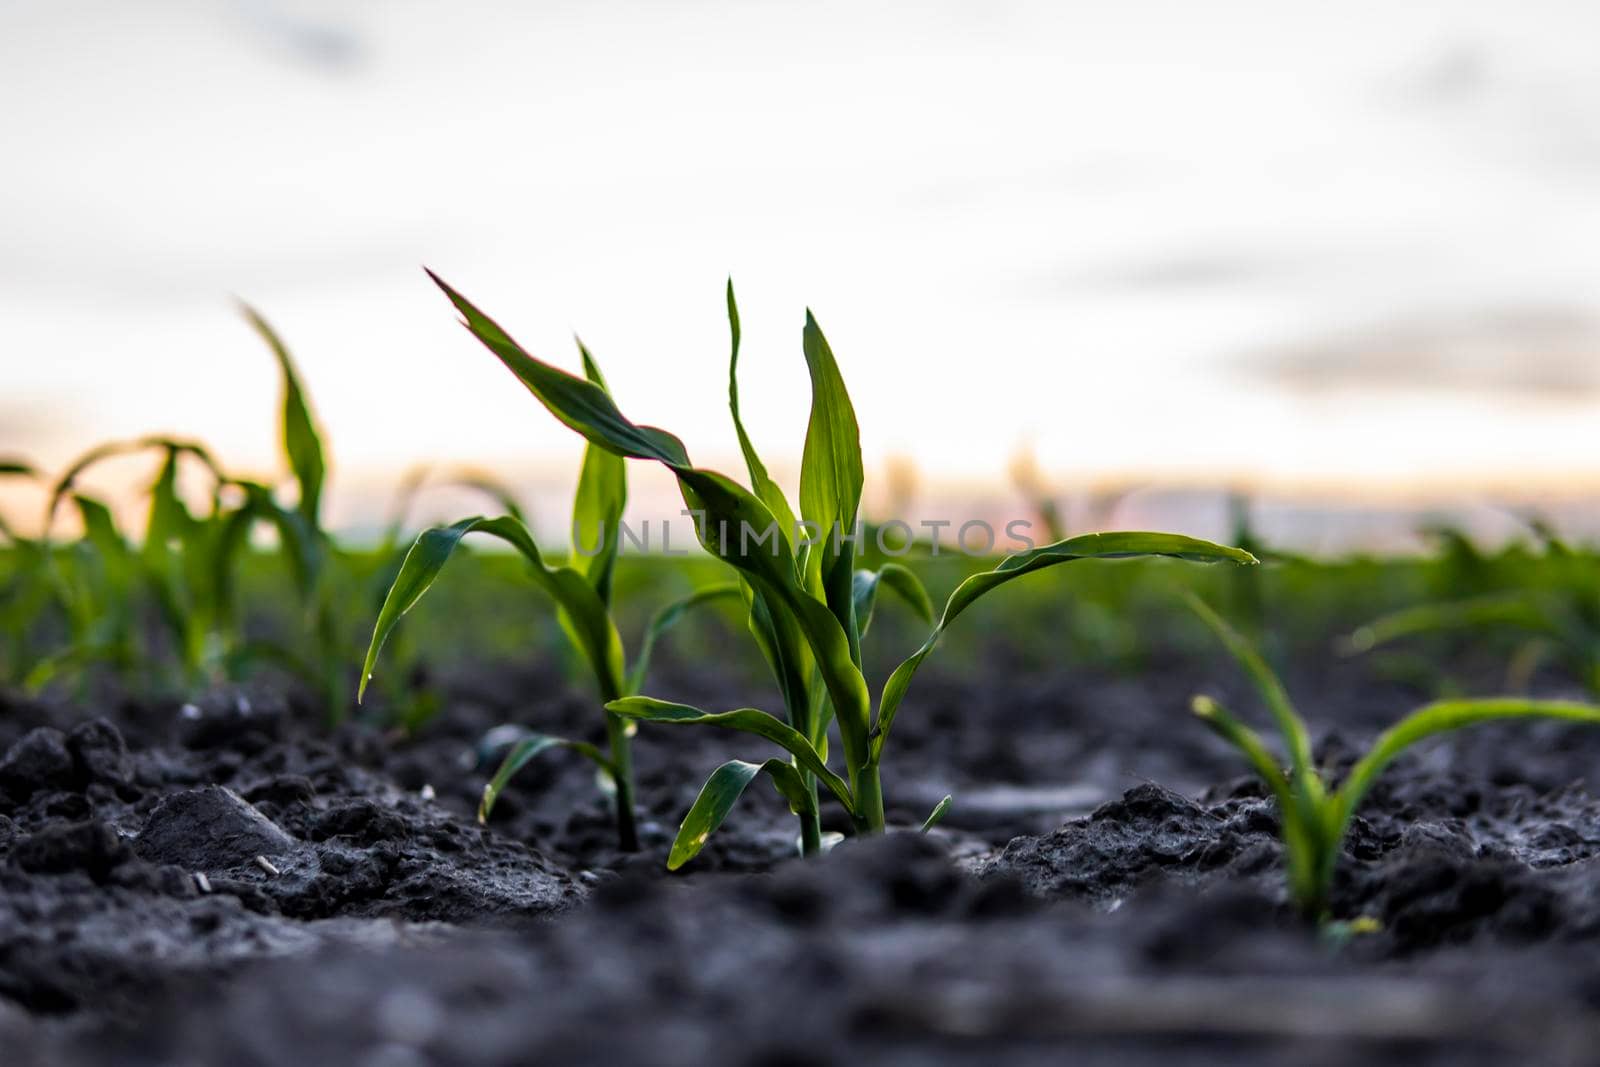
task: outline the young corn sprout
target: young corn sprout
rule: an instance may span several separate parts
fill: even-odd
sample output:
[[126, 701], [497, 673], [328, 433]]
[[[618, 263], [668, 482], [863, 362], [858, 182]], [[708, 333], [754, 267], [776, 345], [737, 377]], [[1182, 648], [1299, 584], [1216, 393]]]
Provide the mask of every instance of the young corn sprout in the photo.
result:
[[[621, 457], [591, 444], [585, 451], [573, 507], [573, 551], [567, 564], [549, 564], [518, 512], [494, 518], [478, 516], [422, 531], [407, 553], [382, 603], [363, 665], [357, 701], [363, 698], [381, 650], [401, 617], [425, 594], [465, 536], [477, 532], [504, 541], [526, 558], [531, 576], [556, 603], [558, 620], [565, 636], [591, 669], [603, 706], [636, 692], [645, 679], [656, 641], [692, 608], [721, 599], [736, 599], [740, 589], [730, 582], [703, 587], [664, 607], [651, 620], [631, 669], [626, 668], [623, 644], [611, 613], [613, 575], [620, 548], [619, 530], [627, 492], [625, 467]], [[526, 731], [509, 750], [483, 794], [477, 817], [485, 822], [502, 790], [513, 776], [542, 752], [561, 747], [578, 753], [596, 764], [614, 797], [619, 847], [629, 851], [638, 849], [631, 740], [637, 729], [631, 721], [610, 710], [605, 712], [607, 749], [586, 742]], [[604, 380], [593, 356], [579, 343], [588, 386], [610, 401]]]
[[[65, 671], [105, 662], [127, 670], [150, 658], [141, 654], [139, 608], [147, 597], [179, 667], [182, 687], [189, 691], [237, 672], [254, 659], [270, 659], [286, 665], [312, 683], [328, 688], [328, 665], [338, 666], [338, 658], [324, 653], [315, 667], [285, 645], [242, 639], [233, 576], [254, 527], [264, 523], [275, 529], [302, 599], [314, 621], [318, 648], [331, 650], [335, 599], [326, 588], [323, 562], [332, 544], [317, 520], [325, 466], [320, 439], [289, 354], [261, 317], [247, 307], [243, 313], [277, 355], [284, 387], [282, 426], [284, 448], [300, 492], [294, 508], [280, 506], [271, 487], [227, 474], [202, 444], [168, 437], [151, 436], [99, 445], [74, 461], [52, 487], [37, 552], [64, 608], [70, 637], [66, 648], [36, 661], [24, 683], [36, 689]], [[163, 461], [147, 492], [149, 508], [141, 543], [132, 543], [118, 530], [111, 508], [79, 487], [90, 469], [113, 458], [142, 453], [157, 453]], [[51, 538], [57, 519], [69, 502], [77, 511], [84, 533], [65, 559]], [[210, 484], [204, 509], [196, 513], [178, 491], [183, 465], [197, 468]]]
[[308, 656], [282, 647], [262, 647], [262, 654], [279, 659], [293, 671], [312, 680], [318, 688], [331, 721], [341, 721], [348, 706], [347, 669], [352, 656], [339, 625], [340, 607], [350, 593], [339, 585], [339, 547], [322, 522], [322, 503], [328, 468], [324, 439], [295, 365], [285, 344], [261, 315], [247, 305], [240, 304], [242, 313], [278, 360], [281, 383], [280, 447], [297, 492], [294, 508], [279, 505], [271, 489], [246, 484], [247, 496], [257, 502], [239, 536], [248, 538], [250, 525], [263, 520], [277, 531], [282, 551], [289, 555], [305, 624], [312, 640]]
[[1507, 673], [1508, 686], [1523, 686], [1541, 662], [1554, 660], [1580, 680], [1592, 696], [1600, 698], [1600, 594], [1596, 594], [1594, 556], [1572, 549], [1545, 527], [1534, 526], [1545, 545], [1544, 556], [1533, 556], [1554, 579], [1545, 589], [1526, 588], [1413, 606], [1380, 616], [1354, 630], [1344, 642], [1348, 652], [1364, 653], [1424, 635], [1452, 632], [1470, 633], [1519, 632], [1527, 638], [1517, 649]]
[[[171, 438], [148, 437], [98, 446], [75, 461], [53, 485], [39, 546], [44, 571], [56, 586], [68, 626], [68, 646], [35, 662], [24, 683], [35, 690], [63, 673], [105, 662], [127, 673], [140, 662], [138, 604], [141, 593], [151, 596], [186, 687], [199, 686], [215, 663], [209, 658], [220, 642], [222, 576], [233, 562], [217, 543], [223, 512], [220, 492], [228, 480], [203, 445]], [[80, 490], [79, 479], [92, 467], [113, 457], [153, 451], [163, 456], [159, 472], [148, 490], [149, 510], [143, 546], [131, 545], [117, 528], [110, 506]], [[192, 514], [176, 492], [181, 461], [194, 460], [213, 482], [209, 514], [203, 519]], [[56, 518], [69, 500], [78, 513], [84, 536], [63, 554], [51, 537]]]
[[[668, 865], [677, 868], [696, 854], [749, 783], [764, 773], [801, 819], [803, 847], [814, 851], [818, 783], [836, 799], [859, 833], [882, 832], [885, 822], [880, 767], [895, 717], [917, 669], [959, 615], [984, 594], [1034, 571], [1081, 559], [1165, 556], [1196, 561], [1255, 562], [1242, 551], [1178, 535], [1154, 533], [1105, 533], [1072, 538], [1016, 555], [968, 579], [952, 594], [924, 644], [894, 670], [874, 703], [862, 670], [860, 641], [878, 585], [920, 590], [909, 571], [857, 573], [856, 550], [863, 535], [857, 519], [864, 480], [856, 417], [836, 361], [813, 315], [807, 314], [801, 342], [811, 381], [812, 403], [802, 454], [799, 516], [761, 462], [740, 419], [736, 391], [730, 391], [732, 413], [752, 488], [692, 462], [682, 441], [666, 431], [629, 421], [600, 382], [575, 376], [534, 358], [464, 297], [434, 276], [473, 333], [557, 419], [587, 439], [593, 452], [661, 463], [675, 476], [703, 547], [737, 571], [753, 634], [780, 681], [785, 717], [748, 707], [715, 713], [642, 695], [608, 701], [612, 715], [645, 722], [711, 725], [761, 736], [787, 755], [757, 764], [730, 762], [715, 771], [679, 830]], [[843, 752], [843, 776], [828, 765], [828, 721], [835, 723]], [[730, 287], [728, 304], [736, 359], [739, 327]]]
[[[20, 534], [0, 513], [0, 552], [7, 554], [9, 565], [0, 575], [0, 630], [4, 643], [0, 647], [0, 681], [21, 685], [29, 658], [30, 639], [36, 630], [38, 617], [58, 600], [56, 587], [49, 579], [41, 540]], [[42, 476], [34, 466], [20, 459], [0, 458], [0, 481], [40, 482]]]
[[1189, 593], [1187, 602], [1220, 640], [1251, 679], [1283, 739], [1290, 760], [1287, 771], [1258, 734], [1209, 696], [1195, 696], [1191, 709], [1207, 725], [1236, 748], [1269, 789], [1279, 809], [1290, 899], [1308, 919], [1326, 923], [1332, 918], [1330, 896], [1335, 870], [1352, 816], [1378, 775], [1405, 749], [1428, 737], [1479, 723], [1501, 720], [1543, 718], [1600, 725], [1600, 707], [1572, 702], [1499, 697], [1440, 701], [1418, 708], [1384, 732], [1337, 786], [1327, 780], [1313, 764], [1309, 734], [1280, 680], [1254, 647], [1210, 607]]

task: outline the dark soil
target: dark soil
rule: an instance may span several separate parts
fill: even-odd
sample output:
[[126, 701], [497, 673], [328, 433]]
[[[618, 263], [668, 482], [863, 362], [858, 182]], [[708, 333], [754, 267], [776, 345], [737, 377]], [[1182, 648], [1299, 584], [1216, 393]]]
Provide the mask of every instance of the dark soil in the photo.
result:
[[[1403, 758], [1372, 793], [1348, 841], [1335, 901], [1339, 915], [1377, 918], [1383, 929], [1335, 945], [1299, 923], [1283, 901], [1275, 812], [1232, 755], [1183, 712], [1192, 691], [1206, 687], [1251, 708], [1222, 667], [1169, 662], [1132, 677], [1003, 669], [983, 680], [924, 673], [896, 726], [885, 776], [891, 822], [915, 826], [946, 791], [958, 798], [941, 830], [846, 842], [817, 862], [791, 860], [795, 829], [776, 796], [754, 796], [680, 876], [661, 869], [673, 828], [706, 773], [725, 758], [768, 756], [759, 743], [723, 732], [654, 728], [638, 739], [643, 852], [618, 854], [588, 767], [551, 755], [506, 794], [488, 830], [472, 819], [485, 774], [474, 766], [479, 737], [506, 720], [597, 738], [595, 709], [554, 675], [499, 669], [452, 679], [446, 714], [414, 741], [353, 725], [329, 733], [273, 690], [215, 692], [196, 705], [10, 703], [0, 709], [0, 1054], [4, 1064], [373, 1065], [563, 1063], [1268, 1063], [1591, 1063], [1600, 1022], [1599, 733], [1542, 725], [1464, 733]], [[1336, 661], [1293, 680], [1322, 738], [1318, 756], [1335, 768], [1420, 697]], [[714, 677], [668, 665], [651, 690], [714, 706], [750, 703]]]

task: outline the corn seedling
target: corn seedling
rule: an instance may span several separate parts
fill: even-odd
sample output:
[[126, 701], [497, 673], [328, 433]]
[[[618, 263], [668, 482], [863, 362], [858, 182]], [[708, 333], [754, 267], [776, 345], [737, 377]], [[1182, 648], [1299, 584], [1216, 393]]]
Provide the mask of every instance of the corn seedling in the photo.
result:
[[[482, 312], [435, 276], [468, 328], [556, 418], [588, 440], [592, 450], [614, 457], [656, 461], [674, 474], [703, 548], [737, 570], [758, 644], [780, 677], [787, 718], [749, 707], [716, 713], [640, 695], [613, 700], [606, 705], [612, 714], [644, 722], [711, 725], [762, 736], [788, 755], [759, 764], [728, 763], [714, 773], [679, 830], [668, 865], [677, 867], [696, 854], [749, 783], [764, 773], [805, 824], [816, 819], [816, 782], [836, 798], [860, 833], [881, 832], [885, 825], [880, 766], [893, 722], [917, 669], [959, 615], [984, 594], [1034, 571], [1081, 559], [1165, 556], [1197, 561], [1255, 562], [1243, 551], [1173, 534], [1107, 533], [1073, 538], [1007, 558], [992, 569], [970, 577], [952, 594], [924, 644], [894, 670], [881, 691], [875, 710], [862, 668], [860, 642], [865, 613], [858, 593], [891, 579], [859, 581], [854, 563], [859, 533], [858, 514], [864, 478], [856, 417], [831, 349], [808, 311], [801, 343], [811, 379], [812, 404], [802, 455], [799, 517], [761, 463], [739, 417], [736, 394], [729, 397], [752, 488], [692, 462], [681, 439], [663, 430], [637, 424], [625, 417], [603, 384], [568, 373], [533, 357]], [[843, 777], [827, 766], [827, 724], [836, 722], [846, 767]], [[738, 320], [729, 289], [729, 311], [737, 351]], [[809, 684], [814, 672], [820, 684], [814, 698]]]
[[1542, 534], [1546, 549], [1543, 560], [1556, 579], [1548, 590], [1524, 589], [1414, 606], [1383, 615], [1353, 630], [1344, 642], [1346, 652], [1365, 653], [1424, 635], [1455, 632], [1473, 634], [1509, 632], [1525, 634], [1527, 640], [1517, 648], [1507, 673], [1510, 686], [1524, 685], [1540, 661], [1553, 658], [1578, 678], [1593, 696], [1600, 697], [1600, 597], [1595, 594], [1593, 557], [1576, 553], [1552, 534]]
[[[30, 639], [40, 617], [54, 603], [58, 603], [57, 586], [50, 581], [41, 541], [21, 534], [0, 514], [0, 552], [7, 553], [9, 565], [0, 579], [0, 628], [4, 635], [4, 645], [0, 652], [0, 679], [17, 685], [23, 681], [24, 666], [29, 660]], [[0, 459], [0, 480], [21, 480], [37, 483], [42, 477], [32, 465], [20, 460]]]
[[1313, 763], [1309, 733], [1283, 685], [1256, 649], [1222, 617], [1192, 594], [1187, 601], [1249, 676], [1281, 735], [1290, 760], [1287, 771], [1259, 735], [1210, 696], [1195, 696], [1191, 709], [1208, 726], [1237, 749], [1271, 793], [1279, 810], [1289, 897], [1303, 915], [1321, 923], [1331, 919], [1330, 896], [1342, 844], [1354, 813], [1380, 773], [1404, 750], [1429, 737], [1484, 722], [1539, 718], [1600, 725], [1600, 707], [1571, 702], [1498, 697], [1434, 702], [1417, 709], [1384, 732], [1336, 786]]
[[251, 307], [241, 304], [242, 314], [273, 353], [279, 367], [282, 390], [279, 426], [280, 448], [297, 492], [293, 509], [279, 504], [273, 491], [250, 486], [248, 495], [254, 505], [242, 536], [257, 521], [265, 521], [277, 531], [282, 551], [288, 556], [310, 641], [308, 657], [283, 647], [258, 644], [255, 649], [266, 658], [272, 658], [312, 681], [320, 693], [331, 721], [341, 720], [348, 699], [345, 669], [352, 656], [338, 624], [337, 606], [346, 596], [336, 585], [337, 544], [322, 524], [323, 493], [328, 470], [325, 445], [296, 366], [285, 344], [264, 318]]
[[[139, 660], [139, 603], [147, 594], [153, 601], [186, 685], [197, 684], [206, 667], [207, 638], [222, 615], [214, 595], [221, 587], [221, 573], [232, 564], [215, 556], [221, 513], [221, 487], [229, 481], [204, 447], [193, 442], [161, 437], [149, 437], [98, 446], [76, 460], [52, 487], [41, 542], [47, 573], [56, 584], [67, 615], [69, 639], [66, 649], [38, 661], [26, 680], [31, 688], [42, 686], [64, 670], [81, 669], [95, 662], [109, 663], [126, 671]], [[158, 475], [149, 488], [149, 512], [143, 545], [131, 545], [118, 529], [109, 506], [79, 489], [79, 480], [91, 468], [109, 458], [154, 451], [163, 457]], [[212, 480], [211, 513], [204, 521], [193, 516], [177, 494], [179, 464], [186, 459], [196, 462]], [[62, 561], [51, 538], [56, 517], [70, 500], [83, 526], [83, 538], [67, 548], [68, 559]]]
[[[185, 690], [235, 674], [251, 661], [267, 658], [286, 666], [325, 691], [333, 691], [327, 669], [341, 662], [333, 645], [333, 598], [326, 590], [324, 561], [332, 547], [318, 520], [325, 465], [320, 440], [290, 356], [261, 317], [246, 307], [244, 314], [277, 355], [284, 386], [282, 442], [300, 491], [294, 508], [280, 506], [271, 487], [227, 474], [203, 445], [158, 435], [100, 445], [75, 460], [52, 486], [37, 552], [64, 608], [69, 635], [66, 648], [37, 660], [24, 682], [35, 689], [65, 672], [102, 662], [127, 670], [147, 657], [141, 655], [141, 604], [152, 602], [169, 651], [176, 660]], [[309, 659], [278, 643], [242, 639], [234, 574], [258, 523], [274, 528], [315, 634], [315, 646]], [[141, 542], [134, 543], [119, 531], [109, 506], [81, 489], [81, 480], [93, 467], [116, 457], [153, 452], [162, 458], [158, 474], [147, 490], [148, 515]], [[187, 463], [199, 468], [210, 482], [204, 511], [194, 512], [179, 493], [180, 466]], [[51, 539], [55, 523], [69, 502], [78, 514], [84, 536], [64, 550]]]
[[[628, 490], [623, 458], [592, 444], [585, 449], [573, 507], [573, 551], [567, 564], [550, 564], [518, 513], [492, 518], [479, 516], [422, 531], [407, 553], [382, 603], [363, 665], [358, 700], [363, 698], [381, 650], [401, 617], [422, 597], [465, 537], [472, 532], [494, 537], [510, 545], [526, 559], [529, 574], [556, 603], [560, 628], [591, 671], [603, 706], [632, 694], [644, 680], [657, 640], [695, 606], [738, 595], [738, 586], [728, 583], [701, 588], [662, 609], [651, 620], [631, 669], [626, 668], [624, 647], [611, 613], [613, 575], [620, 548], [618, 532]], [[496, 773], [485, 788], [478, 815], [485, 822], [498, 796], [512, 777], [542, 752], [559, 748], [574, 751], [596, 764], [613, 793], [619, 844], [625, 850], [637, 849], [631, 741], [637, 726], [614, 711], [604, 712], [608, 747], [544, 734], [526, 733], [509, 749]], [[593, 356], [579, 343], [588, 386], [610, 401], [604, 380]], [[594, 530], [592, 551], [581, 539]]]

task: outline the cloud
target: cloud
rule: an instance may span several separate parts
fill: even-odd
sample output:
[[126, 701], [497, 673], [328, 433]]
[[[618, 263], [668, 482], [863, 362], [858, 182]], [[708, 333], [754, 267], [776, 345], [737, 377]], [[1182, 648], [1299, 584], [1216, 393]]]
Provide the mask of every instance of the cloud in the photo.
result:
[[1600, 396], [1600, 318], [1586, 311], [1560, 307], [1515, 307], [1491, 312], [1405, 318], [1302, 343], [1256, 351], [1233, 361], [1233, 369], [1248, 378], [1296, 391], [1315, 392], [1352, 389], [1389, 391], [1428, 390], [1522, 396], [1527, 399], [1587, 402]]

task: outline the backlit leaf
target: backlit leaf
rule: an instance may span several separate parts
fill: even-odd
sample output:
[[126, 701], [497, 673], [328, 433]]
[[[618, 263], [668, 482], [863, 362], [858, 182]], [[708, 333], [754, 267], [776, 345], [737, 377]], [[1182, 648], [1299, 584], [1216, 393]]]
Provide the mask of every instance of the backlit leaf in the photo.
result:
[[775, 758], [758, 764], [734, 759], [718, 767], [706, 781], [691, 808], [682, 821], [672, 847], [667, 864], [668, 870], [677, 870], [699, 853], [709, 838], [721, 825], [732, 808], [758, 774], [766, 773], [796, 814], [808, 814], [812, 809], [812, 799], [800, 775], [789, 763]]
[[1006, 558], [993, 569], [968, 578], [949, 596], [939, 621], [922, 646], [896, 668], [884, 687], [873, 733], [873, 760], [878, 759], [898, 708], [919, 666], [936, 645], [943, 633], [962, 612], [983, 595], [1015, 579], [1055, 565], [1087, 559], [1114, 559], [1159, 556], [1198, 562], [1225, 561], [1242, 564], [1255, 564], [1255, 558], [1244, 551], [1177, 534], [1137, 532], [1117, 532], [1082, 535]]
[[528, 732], [510, 748], [492, 779], [485, 785], [477, 812], [477, 819], [480, 824], [486, 823], [499, 796], [513, 777], [530, 762], [543, 752], [555, 748], [563, 748], [579, 752], [609, 774], [614, 774], [614, 766], [600, 749], [591, 744], [543, 734]]
[[380, 649], [399, 620], [427, 591], [466, 534], [480, 532], [497, 538], [517, 549], [530, 563], [529, 574], [573, 621], [572, 632], [579, 648], [595, 672], [603, 700], [620, 696], [623, 682], [623, 655], [621, 641], [606, 609], [584, 576], [569, 567], [547, 565], [527, 528], [510, 517], [488, 518], [479, 516], [462, 520], [452, 525], [430, 528], [419, 535], [406, 557], [382, 605], [363, 666], [358, 701], [369, 683]]
[[273, 352], [279, 364], [283, 391], [281, 423], [281, 443], [299, 490], [298, 512], [313, 530], [320, 530], [320, 504], [326, 472], [326, 463], [324, 447], [297, 370], [287, 348], [265, 319], [249, 305], [241, 304], [243, 314]]
[[777, 744], [794, 756], [801, 767], [813, 774], [832, 791], [849, 812], [854, 810], [854, 804], [848, 785], [828, 768], [807, 739], [780, 719], [758, 709], [746, 708], [717, 713], [647, 697], [631, 697], [607, 703], [607, 710], [625, 717], [653, 723], [713, 725], [757, 735]]

